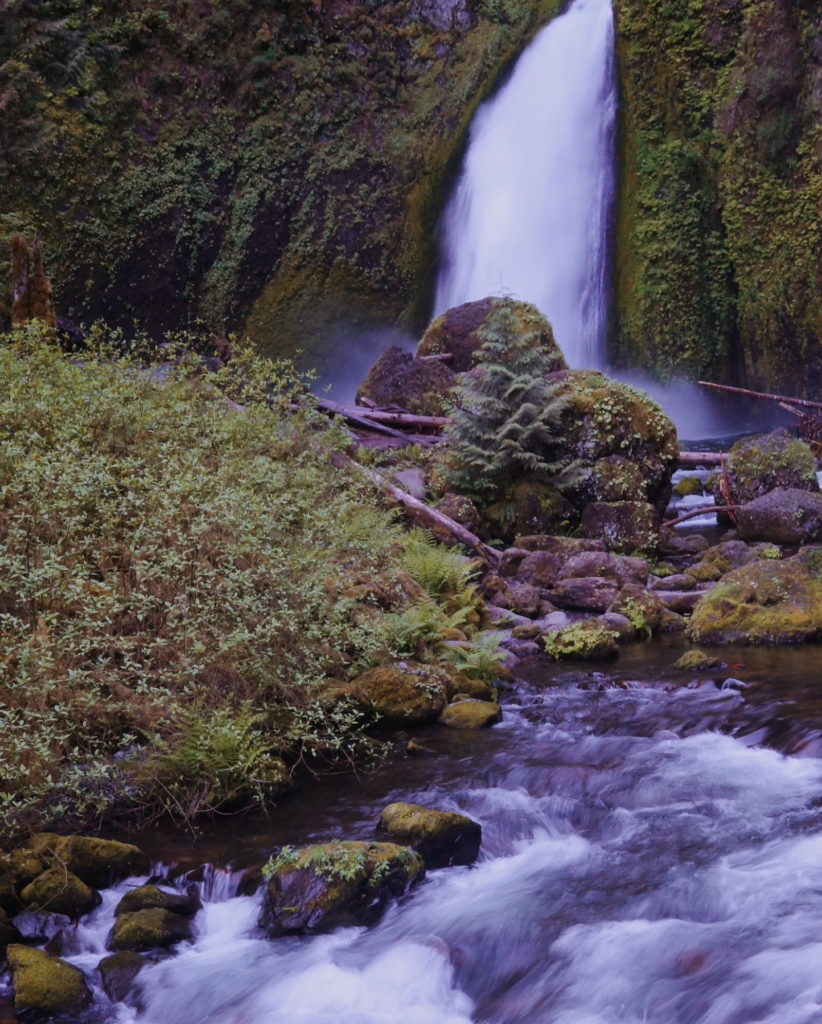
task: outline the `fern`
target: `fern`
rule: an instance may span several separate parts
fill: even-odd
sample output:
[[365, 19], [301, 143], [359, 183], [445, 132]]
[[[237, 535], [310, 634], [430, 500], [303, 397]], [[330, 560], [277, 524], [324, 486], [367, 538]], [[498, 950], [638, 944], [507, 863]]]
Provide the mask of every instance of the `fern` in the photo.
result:
[[536, 328], [522, 330], [509, 301], [500, 300], [480, 330], [482, 343], [476, 354], [477, 368], [459, 376], [446, 435], [455, 456], [456, 466], [451, 472], [451, 480], [461, 492], [481, 500], [499, 498], [515, 477], [523, 473], [553, 475], [561, 471], [567, 462], [561, 449], [560, 424], [569, 399], [561, 383], [548, 381], [545, 376], [552, 366], [553, 355], [544, 345]]
[[501, 670], [505, 663], [506, 653], [499, 645], [504, 633], [496, 631], [487, 631], [477, 634], [469, 643], [462, 645], [442, 645], [438, 652], [439, 660], [451, 662], [456, 665], [462, 673], [472, 678], [489, 684], [499, 677]]

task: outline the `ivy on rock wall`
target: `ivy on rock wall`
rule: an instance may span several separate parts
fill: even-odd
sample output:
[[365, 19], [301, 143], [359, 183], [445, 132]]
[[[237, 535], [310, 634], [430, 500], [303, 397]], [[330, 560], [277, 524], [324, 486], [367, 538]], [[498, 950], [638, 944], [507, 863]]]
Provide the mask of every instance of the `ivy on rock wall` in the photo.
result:
[[434, 257], [433, 231], [444, 182], [452, 170], [472, 112], [527, 39], [560, 5], [560, 0], [190, 0], [169, 5], [153, 0], [10, 0], [0, 8], [0, 243], [13, 232], [39, 233], [61, 313], [81, 321], [98, 317], [159, 332], [200, 317], [215, 331], [245, 325], [254, 338], [279, 353], [327, 345], [327, 327], [340, 315], [419, 321]]
[[643, 366], [659, 374], [708, 375], [747, 381], [750, 385], [817, 393], [822, 385], [822, 163], [822, 11], [813, 0], [615, 0], [621, 91], [621, 174], [617, 236], [615, 354], [622, 364]]

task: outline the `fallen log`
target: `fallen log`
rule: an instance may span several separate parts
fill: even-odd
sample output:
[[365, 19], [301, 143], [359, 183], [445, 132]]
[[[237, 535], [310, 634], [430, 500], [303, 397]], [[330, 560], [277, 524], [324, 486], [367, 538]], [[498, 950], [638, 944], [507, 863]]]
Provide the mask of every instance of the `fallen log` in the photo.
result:
[[390, 411], [371, 407], [351, 406], [331, 402], [327, 400], [321, 400], [325, 403], [322, 407], [329, 411], [345, 417], [352, 416], [358, 417], [363, 415], [372, 421], [390, 425], [438, 428], [445, 426], [451, 422], [449, 417], [428, 416], [420, 415], [404, 411]]
[[820, 402], [778, 394], [759, 392], [739, 387], [704, 381], [697, 381], [702, 386], [715, 389], [778, 402], [786, 402], [796, 406], [801, 406], [811, 408], [822, 409], [822, 402]]
[[714, 452], [699, 452], [681, 451], [679, 455], [679, 462], [680, 466], [688, 468], [695, 468], [701, 465], [706, 466], [713, 466], [721, 464], [722, 453]]
[[318, 408], [335, 415], [339, 415], [349, 423], [366, 430], [402, 439], [407, 443], [407, 435], [398, 430], [379, 422], [350, 410], [346, 412], [346, 408], [328, 399], [316, 398]]
[[436, 533], [443, 530], [459, 544], [476, 553], [494, 566], [499, 564], [501, 553], [487, 545], [473, 533], [436, 509], [426, 505], [407, 492], [395, 486], [377, 472], [360, 464], [341, 453], [335, 451], [331, 459], [348, 466], [367, 478], [397, 502], [405, 507], [414, 521]]
[[732, 504], [719, 506], [715, 505], [706, 505], [695, 508], [674, 519], [663, 522], [662, 527], [671, 528], [679, 524], [697, 516], [708, 512], [719, 513], [732, 513], [738, 511], [741, 506]]

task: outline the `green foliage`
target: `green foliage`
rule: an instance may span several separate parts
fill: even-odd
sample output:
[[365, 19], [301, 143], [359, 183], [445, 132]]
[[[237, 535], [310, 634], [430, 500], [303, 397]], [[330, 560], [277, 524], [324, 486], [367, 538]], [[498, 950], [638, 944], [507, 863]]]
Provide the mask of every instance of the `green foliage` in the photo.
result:
[[485, 631], [474, 635], [468, 643], [443, 646], [440, 655], [441, 660], [450, 662], [456, 665], [462, 673], [473, 679], [490, 684], [499, 678], [506, 659], [506, 653], [499, 645], [504, 634], [497, 631]]
[[549, 382], [544, 375], [551, 367], [551, 355], [539, 341], [536, 330], [521, 328], [508, 301], [498, 301], [478, 333], [483, 342], [475, 354], [476, 368], [459, 376], [454, 392], [454, 403], [444, 435], [455, 457], [450, 479], [460, 492], [487, 502], [501, 495], [517, 475], [537, 473], [547, 475], [557, 473], [564, 465], [558, 428], [569, 401], [560, 384]]
[[141, 791], [141, 763], [154, 757], [165, 788], [184, 807], [215, 806], [243, 788], [252, 799], [268, 787], [267, 760], [285, 751], [348, 749], [346, 734], [357, 735], [358, 721], [341, 711], [335, 720], [314, 707], [313, 685], [328, 675], [356, 675], [385, 652], [391, 617], [376, 607], [368, 618], [350, 591], [352, 575], [374, 581], [403, 604], [403, 534], [365, 482], [328, 462], [340, 434], [317, 416], [293, 372], [241, 351], [225, 370], [212, 376], [168, 342], [157, 351], [176, 360], [150, 366], [130, 357], [110, 358], [121, 342], [99, 329], [82, 361], [71, 360], [46, 342], [36, 324], [0, 338], [0, 665], [0, 828], [6, 832], [53, 817], [103, 811], [109, 803], [156, 803], [157, 791]]

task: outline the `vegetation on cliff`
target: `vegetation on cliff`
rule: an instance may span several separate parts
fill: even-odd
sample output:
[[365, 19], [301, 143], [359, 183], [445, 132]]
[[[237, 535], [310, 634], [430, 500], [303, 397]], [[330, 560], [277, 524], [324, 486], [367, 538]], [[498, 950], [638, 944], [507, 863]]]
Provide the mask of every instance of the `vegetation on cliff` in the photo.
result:
[[621, 182], [618, 208], [615, 353], [623, 364], [663, 373], [707, 374], [799, 393], [817, 390], [822, 382], [822, 275], [817, 244], [822, 226], [822, 17], [817, 4], [784, 0], [615, 0], [621, 93]]
[[62, 314], [84, 322], [100, 317], [127, 328], [135, 321], [156, 335], [198, 317], [216, 331], [244, 324], [254, 340], [282, 354], [302, 348], [313, 365], [329, 348], [328, 332], [343, 308], [352, 323], [370, 318], [420, 320], [435, 246], [433, 228], [443, 189], [473, 111], [522, 44], [559, 6], [559, 0], [426, 0], [356, 3], [345, 0], [210, 0], [176, 5], [172, 16], [162, 5], [90, 0], [10, 0], [0, 11], [0, 239], [17, 231], [40, 234]]

